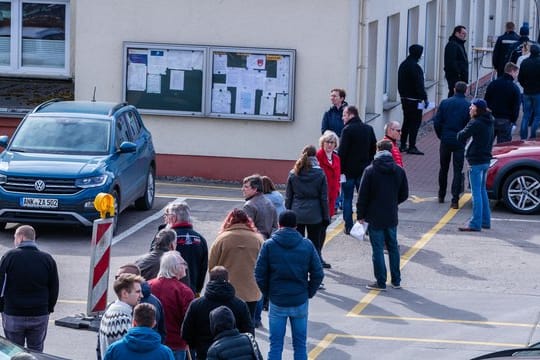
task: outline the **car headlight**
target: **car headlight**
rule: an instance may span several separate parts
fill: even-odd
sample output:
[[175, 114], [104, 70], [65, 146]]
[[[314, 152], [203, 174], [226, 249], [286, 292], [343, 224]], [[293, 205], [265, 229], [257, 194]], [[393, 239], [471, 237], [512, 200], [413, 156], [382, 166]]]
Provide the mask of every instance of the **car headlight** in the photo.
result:
[[489, 167], [491, 167], [495, 165], [498, 160], [497, 158], [492, 158], [490, 161]]
[[7, 181], [7, 176], [2, 174], [0, 174], [0, 184], [5, 184]]
[[78, 178], [75, 182], [75, 186], [82, 188], [90, 188], [102, 186], [106, 183], [107, 179], [107, 175], [102, 175], [98, 176], [79, 179]]

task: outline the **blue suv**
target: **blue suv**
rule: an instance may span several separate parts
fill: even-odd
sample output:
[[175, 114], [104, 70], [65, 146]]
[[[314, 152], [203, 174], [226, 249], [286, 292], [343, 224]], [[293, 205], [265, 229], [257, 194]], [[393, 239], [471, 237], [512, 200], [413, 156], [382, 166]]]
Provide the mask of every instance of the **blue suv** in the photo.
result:
[[57, 223], [90, 226], [99, 216], [92, 203], [99, 192], [111, 193], [115, 200], [115, 207], [118, 213], [134, 203], [136, 209], [145, 210], [152, 208], [155, 194], [155, 175], [156, 171], [155, 152], [150, 132], [146, 129], [136, 108], [125, 103], [117, 103], [86, 101], [67, 101], [51, 100], [40, 105], [25, 116], [10, 140], [7, 136], [0, 136], [0, 146], [6, 148], [0, 155], [0, 225], [3, 229], [6, 222], [29, 223]]

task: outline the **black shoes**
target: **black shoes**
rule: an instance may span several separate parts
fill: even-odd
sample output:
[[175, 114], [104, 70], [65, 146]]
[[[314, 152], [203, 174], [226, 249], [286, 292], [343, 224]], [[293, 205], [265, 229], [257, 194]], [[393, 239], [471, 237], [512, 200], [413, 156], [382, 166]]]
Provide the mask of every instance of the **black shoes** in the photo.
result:
[[424, 153], [419, 150], [415, 147], [412, 147], [407, 150], [408, 155], [409, 154], [418, 155], [424, 155]]
[[324, 261], [322, 261], [322, 267], [326, 269], [331, 269], [331, 264], [328, 263]]
[[451, 204], [450, 208], [451, 207], [453, 209], [459, 209], [459, 206], [457, 201], [452, 201]]
[[402, 152], [406, 152], [408, 151], [408, 147], [404, 146], [400, 146], [399, 151]]
[[440, 203], [444, 203], [445, 199], [444, 201], [444, 196], [441, 197], [440, 195], [438, 198], [438, 202]]
[[459, 231], [466, 232], [480, 232], [481, 230], [482, 229], [478, 229], [467, 227], [458, 227]]

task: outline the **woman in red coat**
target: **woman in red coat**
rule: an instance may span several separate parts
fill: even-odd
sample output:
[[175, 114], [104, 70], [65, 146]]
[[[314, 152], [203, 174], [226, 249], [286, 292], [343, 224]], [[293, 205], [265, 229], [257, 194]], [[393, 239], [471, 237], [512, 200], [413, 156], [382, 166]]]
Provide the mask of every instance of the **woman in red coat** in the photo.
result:
[[[328, 130], [320, 137], [319, 142], [320, 148], [316, 154], [320, 167], [322, 168], [327, 178], [328, 192], [328, 205], [330, 219], [335, 213], [335, 208], [336, 200], [339, 194], [340, 188], [340, 176], [341, 170], [340, 159], [335, 151], [339, 144], [339, 137], [333, 132]], [[323, 226], [321, 237], [323, 245], [325, 240], [327, 226]], [[329, 268], [332, 266], [323, 260], [323, 267]]]

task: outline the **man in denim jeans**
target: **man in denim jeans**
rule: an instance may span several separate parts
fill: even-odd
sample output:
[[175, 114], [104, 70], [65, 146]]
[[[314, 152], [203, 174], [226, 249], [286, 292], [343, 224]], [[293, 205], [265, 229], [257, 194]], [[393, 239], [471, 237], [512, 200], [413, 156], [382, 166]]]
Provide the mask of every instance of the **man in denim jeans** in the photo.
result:
[[367, 289], [386, 291], [387, 270], [385, 265], [384, 252], [385, 245], [388, 250], [391, 278], [391, 284], [393, 288], [401, 288], [400, 258], [397, 240], [398, 205], [408, 199], [408, 184], [406, 175], [404, 170], [396, 164], [391, 154], [392, 144], [390, 140], [383, 139], [377, 143], [377, 152], [372, 164], [365, 169], [361, 182], [357, 205], [357, 221], [361, 223], [367, 222], [370, 241], [372, 246], [372, 259], [376, 282], [367, 285]]
[[290, 318], [295, 360], [307, 360], [307, 349], [308, 299], [313, 297], [322, 282], [324, 275], [320, 259], [311, 241], [303, 237], [296, 229], [296, 214], [290, 210], [286, 210], [279, 215], [279, 229], [264, 243], [259, 255], [255, 268], [255, 278], [262, 293], [269, 298], [269, 331], [270, 347], [267, 360], [281, 360], [287, 321]]
[[358, 190], [363, 171], [371, 162], [376, 151], [376, 139], [374, 131], [370, 125], [363, 123], [359, 117], [358, 110], [355, 106], [347, 106], [343, 112], [343, 120], [345, 124], [341, 137], [341, 142], [338, 152], [341, 162], [341, 170], [347, 181], [342, 183], [343, 201], [343, 217], [345, 224], [345, 233], [349, 234], [353, 225], [352, 212], [352, 205], [355, 187]]
[[59, 290], [59, 281], [56, 262], [51, 255], [38, 249], [35, 240], [35, 231], [30, 225], [22, 225], [16, 229], [14, 236], [14, 244], [16, 248], [5, 253], [0, 262], [0, 284], [2, 284], [0, 303], [0, 312], [2, 312], [2, 323], [6, 337], [20, 346], [26, 346], [30, 349], [42, 352], [48, 328], [49, 314], [53, 312], [57, 301]]

